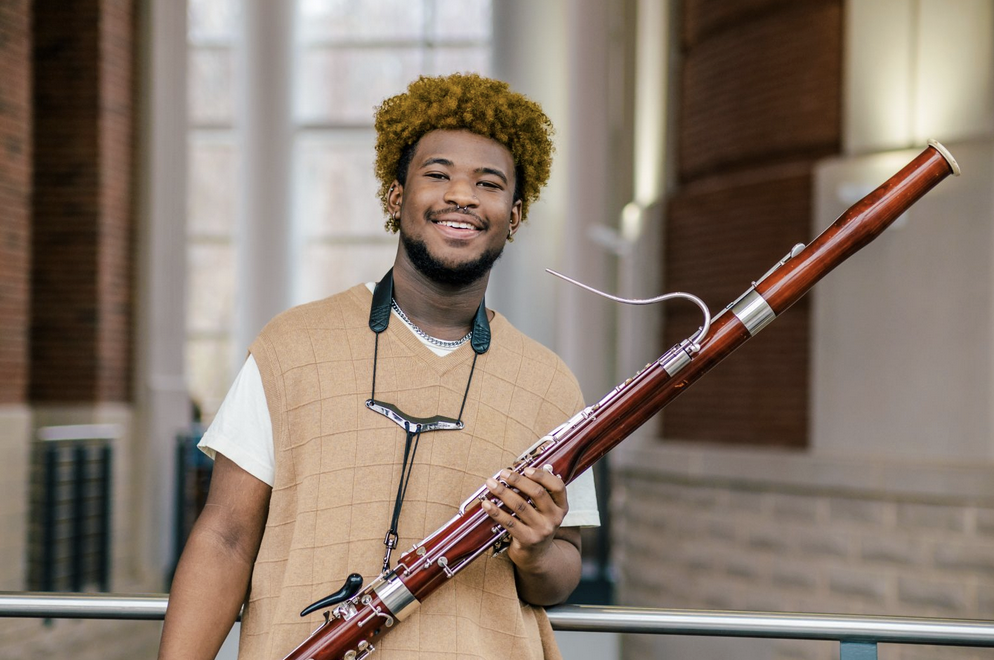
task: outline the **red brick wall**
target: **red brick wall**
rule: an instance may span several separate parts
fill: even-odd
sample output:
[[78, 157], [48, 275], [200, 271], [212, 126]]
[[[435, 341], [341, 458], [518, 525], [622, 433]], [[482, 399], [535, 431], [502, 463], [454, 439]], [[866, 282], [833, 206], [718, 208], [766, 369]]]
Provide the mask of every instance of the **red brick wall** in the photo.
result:
[[[716, 313], [745, 290], [796, 243], [810, 239], [811, 169], [815, 160], [839, 151], [841, 135], [842, 8], [840, 0], [821, 0], [799, 3], [770, 0], [685, 0], [683, 13], [678, 160], [679, 189], [670, 204], [665, 243], [666, 289], [696, 292]], [[809, 309], [803, 301], [668, 407], [663, 416], [663, 433], [666, 438], [801, 447], [807, 444]], [[665, 310], [664, 343], [668, 346], [689, 335], [700, 324], [692, 311], [674, 305]]]
[[6, 0], [0, 4], [0, 120], [0, 403], [24, 403], [27, 395], [28, 369], [30, 241], [31, 141], [31, 73], [30, 0]]
[[132, 2], [117, 0], [38, 0], [34, 3], [35, 141], [32, 297], [31, 400], [38, 402], [60, 403], [128, 400], [130, 387], [130, 279], [132, 98]]
[[132, 238], [134, 143], [134, 37], [135, 29], [134, 0], [101, 0], [100, 95], [101, 246], [98, 267], [98, 289], [101, 299], [99, 309], [97, 399], [104, 401], [122, 401], [130, 399], [131, 352], [131, 295], [133, 242]]

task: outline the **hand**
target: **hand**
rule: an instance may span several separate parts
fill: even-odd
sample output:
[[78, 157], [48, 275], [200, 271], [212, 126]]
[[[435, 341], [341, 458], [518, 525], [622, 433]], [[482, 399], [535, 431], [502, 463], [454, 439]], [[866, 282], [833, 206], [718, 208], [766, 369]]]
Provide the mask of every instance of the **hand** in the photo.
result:
[[500, 477], [508, 486], [490, 477], [486, 483], [491, 493], [505, 505], [500, 509], [487, 498], [481, 505], [494, 521], [506, 529], [511, 539], [507, 555], [516, 566], [529, 572], [542, 571], [542, 563], [553, 544], [556, 533], [569, 509], [565, 485], [561, 479], [547, 471], [528, 467], [522, 474], [506, 469], [501, 471]]

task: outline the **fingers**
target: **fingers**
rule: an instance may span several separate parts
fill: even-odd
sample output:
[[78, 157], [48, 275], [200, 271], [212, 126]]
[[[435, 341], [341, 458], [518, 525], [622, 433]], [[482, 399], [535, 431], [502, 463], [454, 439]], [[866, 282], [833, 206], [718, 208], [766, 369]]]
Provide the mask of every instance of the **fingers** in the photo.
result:
[[501, 481], [491, 478], [487, 480], [487, 485], [492, 495], [503, 503], [503, 508], [499, 508], [488, 501], [484, 502], [484, 508], [493, 519], [504, 527], [516, 538], [522, 538], [522, 532], [514, 530], [523, 526], [530, 528], [542, 540], [554, 533], [561, 523], [568, 510], [565, 486], [560, 478], [546, 471], [526, 468], [524, 475], [505, 469], [499, 474]]
[[[507, 483], [527, 493], [540, 511], [543, 503], [548, 503], [544, 496], [549, 496], [554, 504], [559, 508], [568, 509], [565, 483], [561, 478], [544, 469], [537, 469], [530, 467], [524, 469], [524, 476], [517, 473], [511, 473]], [[518, 479], [523, 483], [523, 487], [518, 486]], [[525, 487], [533, 489], [529, 492], [525, 491]]]

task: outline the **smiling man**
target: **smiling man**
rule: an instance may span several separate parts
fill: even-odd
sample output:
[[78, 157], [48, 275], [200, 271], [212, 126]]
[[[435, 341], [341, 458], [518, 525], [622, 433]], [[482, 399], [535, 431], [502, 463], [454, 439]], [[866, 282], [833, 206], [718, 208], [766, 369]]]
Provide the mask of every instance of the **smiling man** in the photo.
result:
[[490, 476], [583, 406], [577, 381], [557, 356], [523, 335], [483, 303], [491, 268], [522, 223], [549, 175], [552, 125], [537, 105], [498, 81], [458, 74], [442, 78], [421, 78], [377, 109], [377, 170], [387, 229], [401, 234], [394, 266], [377, 284], [360, 284], [333, 297], [289, 310], [270, 322], [250, 348], [250, 355], [201, 445], [216, 461], [207, 507], [195, 527], [176, 572], [159, 658], [213, 658], [244, 602], [239, 658], [268, 659], [284, 657], [320, 623], [319, 612], [301, 620], [300, 609], [336, 590], [352, 571], [369, 580], [395, 564], [394, 548], [408, 548], [450, 519], [466, 496], [485, 483], [505, 507], [485, 505], [493, 520], [508, 530], [511, 540], [506, 553], [478, 559], [430, 597], [408, 619], [376, 643], [378, 658], [536, 659], [560, 657], [543, 607], [564, 601], [580, 579], [579, 526], [598, 524], [590, 472], [566, 488], [558, 477], [543, 471], [522, 475], [503, 473], [509, 488]]

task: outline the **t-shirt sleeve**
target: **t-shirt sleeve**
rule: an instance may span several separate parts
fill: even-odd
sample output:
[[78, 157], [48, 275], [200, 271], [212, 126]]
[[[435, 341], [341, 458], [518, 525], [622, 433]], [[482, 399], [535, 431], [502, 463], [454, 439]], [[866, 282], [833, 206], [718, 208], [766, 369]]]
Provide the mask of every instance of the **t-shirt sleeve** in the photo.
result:
[[565, 527], [598, 527], [600, 523], [598, 506], [593, 475], [593, 467], [583, 472], [567, 486], [567, 498], [569, 505], [569, 509], [561, 525]]
[[[567, 495], [569, 506], [569, 510], [562, 523], [563, 527], [598, 527], [600, 523], [598, 505], [592, 468], [587, 470], [573, 480], [567, 487]], [[573, 375], [563, 364], [562, 368], [568, 376], [568, 390], [574, 399], [570, 414], [570, 418], [576, 415], [584, 406], [583, 396], [578, 383]]]
[[198, 448], [214, 460], [218, 451], [243, 469], [271, 487], [275, 478], [275, 461], [272, 424], [260, 372], [254, 357], [249, 355], [227, 394], [212, 423], [198, 444]]

